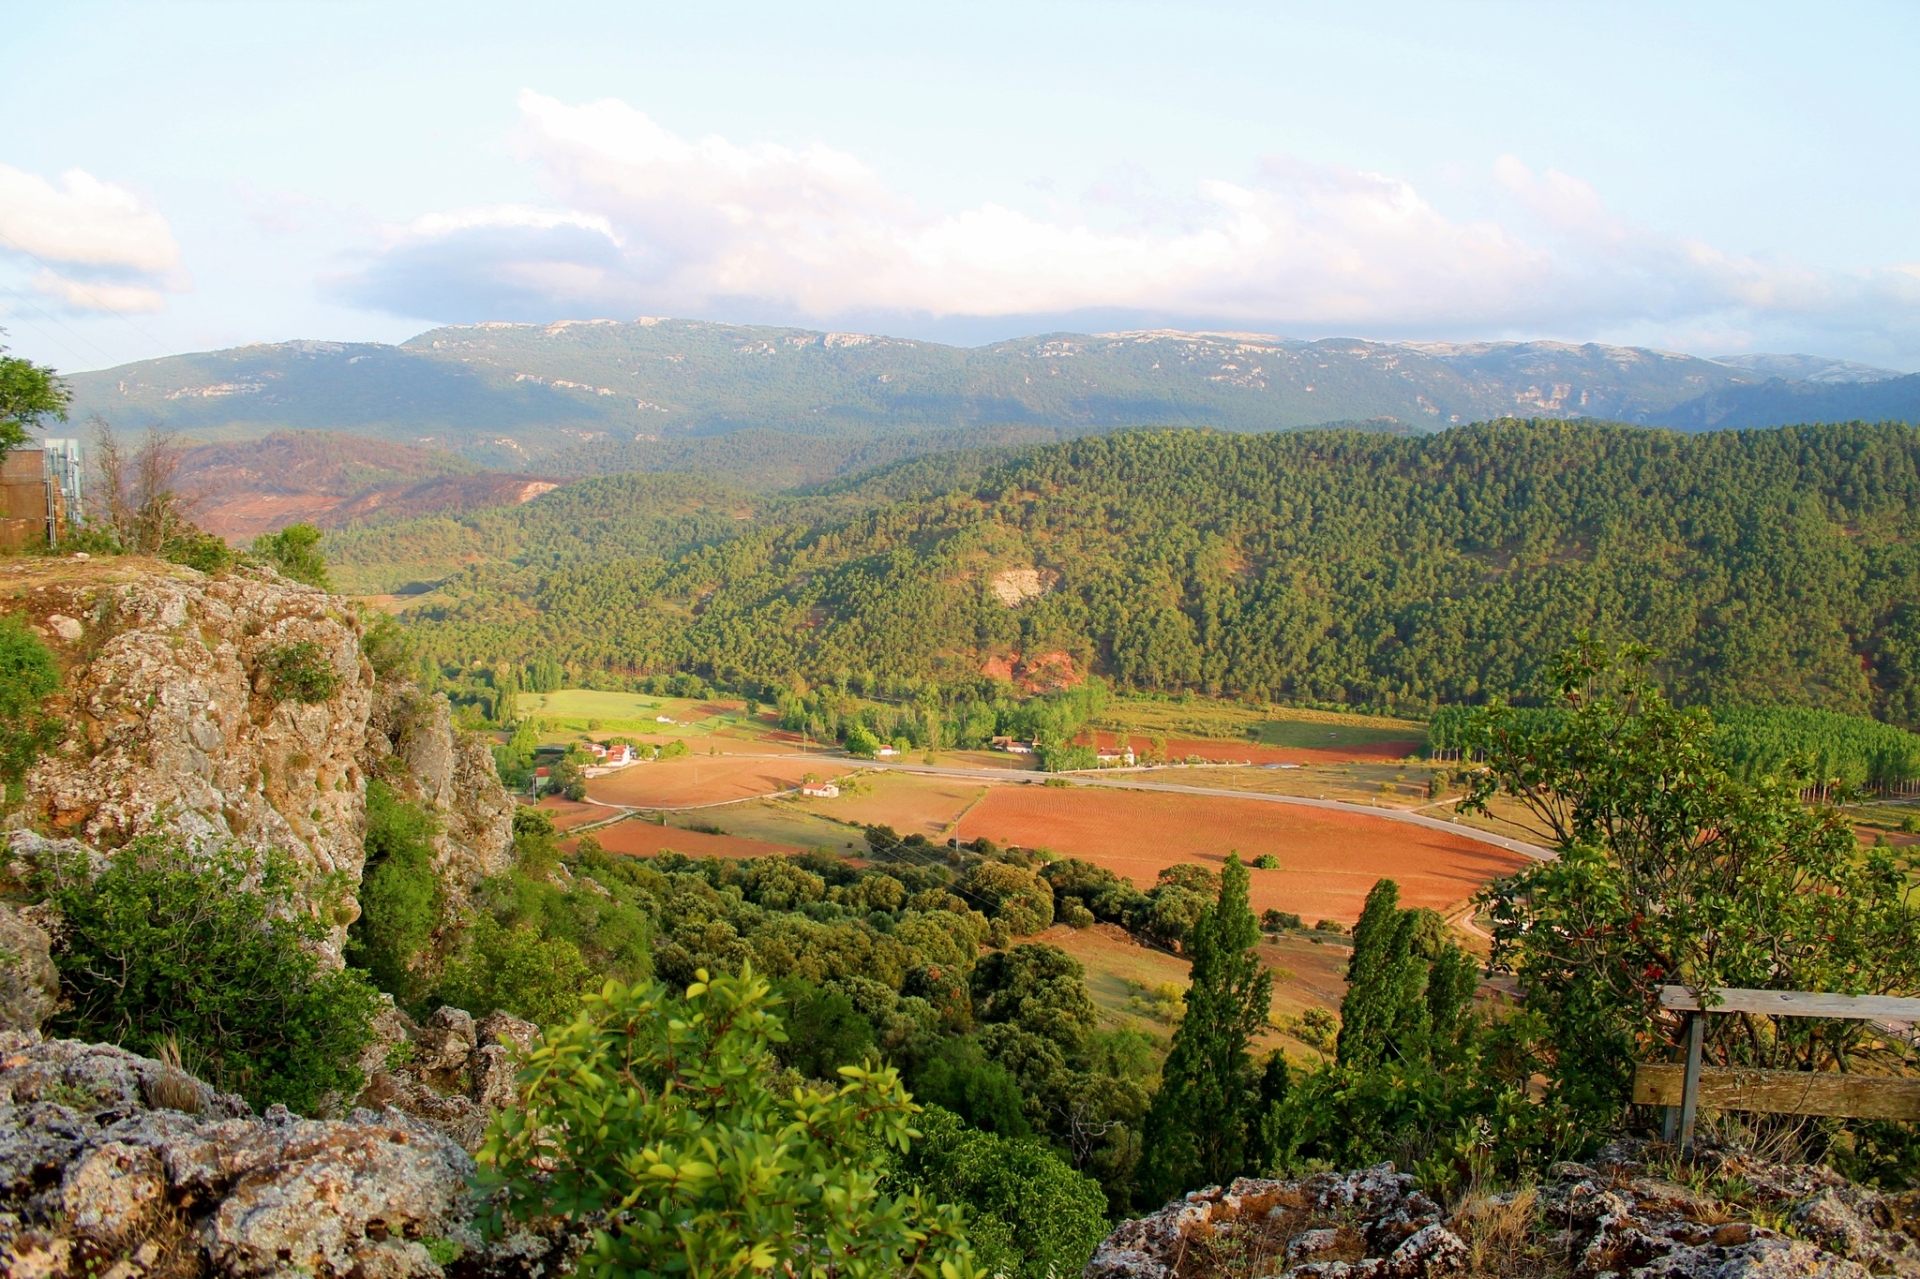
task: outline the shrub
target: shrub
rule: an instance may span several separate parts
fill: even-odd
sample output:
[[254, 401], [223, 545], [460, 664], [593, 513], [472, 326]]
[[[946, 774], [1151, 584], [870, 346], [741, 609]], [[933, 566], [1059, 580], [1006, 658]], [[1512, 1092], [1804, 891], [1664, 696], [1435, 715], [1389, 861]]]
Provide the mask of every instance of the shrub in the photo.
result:
[[272, 534], [257, 536], [252, 545], [253, 552], [272, 563], [282, 574], [296, 581], [325, 590], [332, 590], [323, 558], [318, 549], [322, 534], [318, 528], [308, 523], [298, 523]]
[[845, 738], [844, 745], [849, 754], [864, 758], [875, 758], [881, 744], [878, 738], [863, 726], [856, 724], [849, 729]]
[[459, 952], [447, 966], [440, 997], [446, 1002], [478, 1013], [502, 1010], [549, 1027], [567, 1021], [579, 1010], [592, 975], [577, 945], [561, 937], [545, 936], [532, 924], [503, 925], [490, 914], [477, 914]]
[[888, 1150], [907, 1154], [915, 1108], [892, 1068], [842, 1067], [839, 1087], [802, 1087], [780, 1096], [770, 1086], [771, 1046], [784, 1038], [767, 985], [746, 969], [737, 977], [698, 975], [681, 1000], [660, 986], [630, 988], [613, 981], [586, 1002], [585, 1015], [553, 1031], [529, 1059], [516, 1104], [495, 1117], [480, 1156], [480, 1189], [492, 1205], [487, 1229], [557, 1217], [578, 1221], [593, 1231], [581, 1269], [600, 1273], [680, 1274], [740, 1279], [759, 1274], [912, 1276], [916, 1279], [972, 1279], [975, 1269], [958, 1210], [883, 1183]]
[[43, 710], [43, 701], [59, 687], [60, 676], [52, 654], [19, 618], [0, 617], [0, 784], [10, 789], [18, 785], [37, 757], [60, 739], [61, 723]]
[[915, 1121], [922, 1136], [897, 1163], [896, 1177], [918, 1188], [928, 1199], [964, 1206], [968, 1211], [968, 1230], [982, 1270], [1021, 1279], [1047, 1279], [1078, 1274], [1108, 1230], [1106, 1196], [1098, 1182], [1078, 1172], [1042, 1141], [1017, 1139], [969, 1128], [954, 1114], [933, 1106]]
[[63, 1036], [108, 1041], [153, 1057], [175, 1039], [190, 1069], [221, 1088], [240, 1092], [258, 1107], [278, 1102], [308, 1113], [328, 1094], [351, 1094], [361, 1082], [354, 1058], [371, 1038], [369, 1023], [379, 998], [359, 971], [325, 971], [309, 947], [328, 932], [324, 924], [293, 898], [293, 864], [275, 853], [255, 867], [228, 848], [190, 850], [176, 837], [146, 836], [118, 851], [108, 869], [89, 882], [83, 859], [43, 868], [37, 884], [65, 919], [66, 942], [56, 956], [66, 1003], [52, 1025]]
[[1299, 929], [1303, 927], [1301, 918], [1297, 913], [1285, 912], [1270, 907], [1262, 913], [1262, 930], [1275, 933], [1289, 929]]
[[401, 800], [386, 784], [376, 779], [368, 783], [366, 800], [367, 832], [365, 842], [366, 862], [359, 894], [362, 914], [353, 927], [346, 958], [368, 970], [375, 984], [405, 1004], [412, 1004], [418, 996], [418, 979], [412, 970], [413, 961], [438, 922], [444, 897], [432, 863], [435, 823], [421, 807]]
[[339, 689], [342, 678], [323, 648], [314, 641], [300, 640], [270, 648], [261, 656], [260, 663], [270, 676], [272, 695], [276, 701], [294, 700], [303, 703], [316, 703], [328, 701]]
[[361, 652], [367, 659], [377, 679], [384, 680], [410, 675], [417, 660], [414, 644], [396, 619], [384, 612], [369, 609], [363, 616], [366, 620], [360, 639]]
[[1276, 870], [1280, 868], [1280, 863], [1278, 857], [1270, 853], [1257, 856], [1251, 864], [1254, 868], [1268, 870]]
[[187, 566], [208, 574], [229, 570], [237, 558], [236, 554], [224, 539], [190, 525], [166, 540], [160, 551], [161, 557], [170, 562]]

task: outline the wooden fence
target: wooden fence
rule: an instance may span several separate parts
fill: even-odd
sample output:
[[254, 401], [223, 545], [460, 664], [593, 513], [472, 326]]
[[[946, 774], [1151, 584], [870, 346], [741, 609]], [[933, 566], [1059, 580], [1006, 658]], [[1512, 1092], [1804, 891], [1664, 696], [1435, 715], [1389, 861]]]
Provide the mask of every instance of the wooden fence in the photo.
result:
[[1691, 1149], [1697, 1109], [1703, 1103], [1715, 1109], [1909, 1121], [1920, 1120], [1920, 1079], [1853, 1075], [1845, 1073], [1702, 1068], [1705, 1017], [1718, 1012], [1920, 1023], [1920, 999], [1728, 988], [1710, 992], [1711, 1003], [1703, 1006], [1700, 994], [1686, 986], [1664, 986], [1659, 999], [1663, 1008], [1688, 1014], [1684, 1063], [1636, 1064], [1632, 1099], [1637, 1104], [1666, 1106], [1664, 1134], [1669, 1143], [1677, 1137], [1683, 1151]]

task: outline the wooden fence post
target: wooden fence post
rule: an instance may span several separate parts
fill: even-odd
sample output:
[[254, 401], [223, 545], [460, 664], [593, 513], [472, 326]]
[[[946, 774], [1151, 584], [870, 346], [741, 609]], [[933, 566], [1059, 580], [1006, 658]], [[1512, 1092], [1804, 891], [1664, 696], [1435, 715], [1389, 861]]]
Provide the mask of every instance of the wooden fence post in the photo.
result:
[[1690, 1014], [1687, 1031], [1687, 1047], [1680, 1116], [1680, 1147], [1683, 1155], [1691, 1156], [1702, 1065], [1705, 1012], [1700, 1011]]

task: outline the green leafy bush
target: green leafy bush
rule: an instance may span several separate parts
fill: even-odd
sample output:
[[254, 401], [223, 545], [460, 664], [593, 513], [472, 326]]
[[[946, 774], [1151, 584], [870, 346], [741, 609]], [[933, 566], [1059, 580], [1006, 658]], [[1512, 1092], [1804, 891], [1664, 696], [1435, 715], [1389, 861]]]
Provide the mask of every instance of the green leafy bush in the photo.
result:
[[326, 925], [294, 897], [294, 866], [281, 855], [270, 855], [257, 866], [229, 848], [188, 848], [178, 837], [148, 835], [118, 850], [106, 871], [89, 881], [84, 858], [39, 869], [36, 885], [64, 917], [65, 942], [56, 955], [66, 1003], [53, 1021], [54, 1032], [74, 1038], [104, 1040], [153, 1057], [175, 1039], [189, 1069], [217, 1086], [242, 1093], [258, 1107], [278, 1102], [307, 1114], [328, 1094], [350, 1094], [360, 1083], [355, 1057], [371, 1038], [369, 1024], [379, 996], [359, 971], [325, 971], [309, 947], [327, 934]]
[[875, 1044], [874, 1026], [854, 1006], [846, 995], [802, 981], [785, 982], [779, 993], [784, 1001], [783, 1017], [788, 1039], [774, 1048], [780, 1062], [810, 1079], [832, 1079], [840, 1065], [860, 1065], [873, 1055]]
[[396, 619], [384, 612], [370, 609], [363, 614], [365, 620], [360, 640], [361, 653], [367, 658], [377, 679], [386, 680], [409, 675], [417, 659], [416, 647]]
[[160, 557], [170, 562], [187, 566], [208, 574], [223, 572], [230, 569], [238, 558], [226, 540], [189, 524], [165, 540], [160, 549]]
[[59, 670], [50, 651], [19, 617], [0, 617], [0, 785], [10, 791], [18, 785], [36, 758], [61, 738], [61, 723], [43, 709], [44, 700], [60, 686]]
[[1253, 868], [1268, 870], [1275, 870], [1280, 869], [1280, 862], [1276, 855], [1269, 853], [1260, 855], [1253, 860], [1251, 864]]
[[[1632, 645], [1614, 654], [1587, 642], [1557, 658], [1552, 677], [1564, 715], [1545, 729], [1517, 723], [1501, 707], [1488, 710], [1481, 728], [1488, 768], [1476, 774], [1467, 806], [1480, 809], [1498, 792], [1516, 797], [1560, 854], [1495, 884], [1483, 897], [1495, 920], [1493, 964], [1518, 976], [1525, 1007], [1543, 1027], [1544, 1071], [1563, 1104], [1598, 1122], [1613, 1120], [1627, 1100], [1632, 1062], [1664, 1059], [1677, 1049], [1677, 1027], [1657, 1006], [1663, 984], [1910, 995], [1920, 990], [1920, 913], [1912, 861], [1895, 849], [1861, 848], [1843, 813], [1801, 803], [1799, 791], [1813, 779], [1788, 771], [1743, 782], [1723, 760], [1707, 713], [1674, 708], [1646, 673], [1653, 654]], [[1874, 1037], [1865, 1024], [1779, 1019], [1771, 1036], [1752, 1036], [1737, 1018], [1711, 1018], [1706, 1053], [1712, 1065], [1862, 1069]]]
[[324, 559], [318, 548], [323, 533], [311, 523], [297, 523], [278, 532], [257, 537], [252, 544], [253, 553], [269, 561], [286, 577], [325, 590], [332, 590]]
[[1078, 1172], [1043, 1142], [1006, 1137], [968, 1127], [957, 1115], [932, 1106], [915, 1121], [921, 1136], [897, 1162], [896, 1177], [919, 1189], [929, 1199], [966, 1208], [967, 1228], [981, 1269], [1021, 1279], [1050, 1279], [1078, 1274], [1108, 1230], [1106, 1197], [1098, 1182]]
[[527, 923], [504, 925], [490, 914], [481, 912], [473, 920], [460, 949], [444, 970], [440, 996], [445, 1002], [480, 1013], [502, 1010], [546, 1026], [569, 1020], [579, 1009], [592, 975], [577, 946], [564, 938], [544, 935], [537, 927]]
[[580, 1269], [591, 1274], [675, 1274], [730, 1279], [766, 1274], [911, 1276], [915, 1279], [971, 1279], [977, 1273], [958, 1210], [885, 1183], [887, 1151], [909, 1152], [915, 1108], [892, 1068], [843, 1067], [839, 1088], [801, 1087], [781, 1096], [771, 1088], [772, 1046], [784, 1038], [767, 983], [744, 971], [737, 977], [698, 978], [679, 999], [662, 987], [632, 988], [613, 982], [587, 1000], [583, 1017], [551, 1031], [529, 1060], [517, 1104], [496, 1116], [481, 1154], [480, 1189], [496, 1207], [487, 1227], [559, 1217], [579, 1221], [593, 1232]]
[[375, 984], [405, 1005], [415, 1005], [420, 994], [421, 977], [413, 970], [414, 960], [438, 924], [445, 897], [432, 863], [436, 823], [420, 806], [404, 801], [385, 783], [375, 778], [368, 783], [366, 797], [367, 834], [365, 840], [366, 863], [358, 896], [362, 912], [352, 929], [346, 959], [368, 970]]
[[335, 695], [343, 681], [340, 674], [323, 648], [312, 640], [300, 640], [270, 648], [261, 655], [260, 664], [270, 675], [272, 696], [278, 701], [292, 700], [307, 703], [325, 702]]

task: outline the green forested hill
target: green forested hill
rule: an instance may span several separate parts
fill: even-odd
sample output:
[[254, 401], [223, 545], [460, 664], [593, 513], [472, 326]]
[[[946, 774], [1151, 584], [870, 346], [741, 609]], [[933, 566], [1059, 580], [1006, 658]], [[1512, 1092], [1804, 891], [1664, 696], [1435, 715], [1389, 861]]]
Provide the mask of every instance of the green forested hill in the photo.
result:
[[[913, 484], [885, 474], [826, 496], [747, 501], [664, 478], [591, 480], [483, 521], [445, 522], [446, 537], [473, 537], [473, 561], [409, 614], [420, 637], [441, 655], [520, 660], [548, 654], [583, 668], [695, 669], [723, 680], [849, 677], [886, 686], [976, 678], [986, 657], [1060, 651], [1124, 684], [1410, 710], [1526, 692], [1542, 662], [1580, 629], [1645, 640], [1668, 654], [1670, 679], [1682, 697], [1727, 705], [1800, 704], [1920, 724], [1920, 435], [1904, 426], [1835, 425], [1695, 436], [1580, 423], [1529, 420], [1406, 438], [1339, 432], [1247, 436], [1172, 429], [1092, 437], [943, 471], [923, 462]], [[364, 571], [371, 547], [337, 541], [343, 572]], [[405, 540], [412, 525], [379, 531]]]

